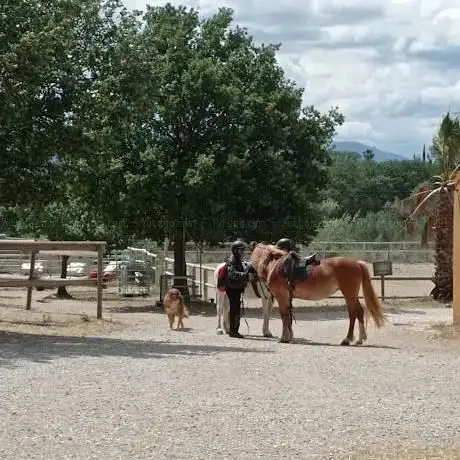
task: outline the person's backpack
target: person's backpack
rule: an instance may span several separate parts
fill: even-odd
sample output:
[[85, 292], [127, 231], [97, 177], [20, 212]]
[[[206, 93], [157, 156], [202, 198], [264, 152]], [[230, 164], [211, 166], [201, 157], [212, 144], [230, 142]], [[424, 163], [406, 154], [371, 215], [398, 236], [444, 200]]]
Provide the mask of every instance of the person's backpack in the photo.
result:
[[217, 283], [217, 289], [222, 292], [225, 292], [226, 279], [227, 275], [227, 264], [226, 264], [220, 268], [218, 272]]

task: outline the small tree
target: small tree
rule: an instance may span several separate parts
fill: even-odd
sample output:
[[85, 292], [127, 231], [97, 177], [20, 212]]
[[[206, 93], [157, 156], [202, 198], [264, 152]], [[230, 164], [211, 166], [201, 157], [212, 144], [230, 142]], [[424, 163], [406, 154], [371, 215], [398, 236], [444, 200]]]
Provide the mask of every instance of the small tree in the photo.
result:
[[453, 297], [453, 193], [455, 176], [460, 167], [460, 117], [447, 114], [442, 118], [439, 128], [433, 139], [432, 153], [439, 170], [439, 174], [433, 178], [433, 184], [421, 187], [416, 194], [416, 205], [409, 215], [423, 214], [426, 219], [425, 230], [422, 236], [422, 243], [426, 243], [433, 235], [435, 244], [435, 271], [433, 279], [435, 286], [430, 294], [434, 299], [443, 302], [451, 302]]

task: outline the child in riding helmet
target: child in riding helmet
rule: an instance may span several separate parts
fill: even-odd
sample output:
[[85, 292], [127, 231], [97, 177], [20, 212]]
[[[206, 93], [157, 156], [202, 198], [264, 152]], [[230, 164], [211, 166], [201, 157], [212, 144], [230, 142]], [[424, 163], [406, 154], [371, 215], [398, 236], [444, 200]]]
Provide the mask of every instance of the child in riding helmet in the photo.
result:
[[231, 248], [232, 256], [227, 260], [226, 265], [227, 273], [225, 286], [226, 294], [229, 300], [230, 307], [229, 318], [230, 325], [229, 336], [237, 338], [244, 338], [239, 332], [241, 313], [241, 298], [249, 279], [248, 271], [251, 266], [243, 263], [243, 255], [247, 245], [243, 242], [238, 240], [231, 244]]

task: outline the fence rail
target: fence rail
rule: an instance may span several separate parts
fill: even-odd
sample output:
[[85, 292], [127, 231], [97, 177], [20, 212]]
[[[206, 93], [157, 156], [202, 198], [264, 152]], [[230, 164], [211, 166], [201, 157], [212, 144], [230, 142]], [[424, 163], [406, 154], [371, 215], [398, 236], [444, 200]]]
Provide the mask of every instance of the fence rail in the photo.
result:
[[[332, 257], [338, 255], [342, 255], [347, 257], [369, 261], [377, 261], [389, 259], [396, 263], [406, 264], [419, 263], [434, 263], [434, 248], [432, 244], [425, 248], [418, 242], [314, 242], [307, 246], [299, 245], [299, 252], [304, 255], [317, 251], [322, 258]], [[186, 261], [192, 263], [212, 263], [217, 263], [225, 259], [230, 253], [230, 249], [217, 248], [205, 248], [201, 253], [198, 249], [186, 251]], [[174, 253], [167, 250], [167, 257], [172, 258]]]
[[[433, 286], [432, 279], [434, 249], [430, 247], [421, 249], [420, 244], [415, 242], [398, 242], [386, 243], [364, 242], [320, 242], [308, 248], [300, 248], [300, 252], [304, 255], [314, 252], [319, 252], [322, 258], [337, 255], [343, 255], [348, 257], [367, 261], [369, 269], [372, 273], [372, 262], [384, 260], [392, 260], [394, 269], [394, 275], [382, 277], [378, 276], [371, 276], [374, 287], [383, 299], [394, 298], [407, 299], [428, 297]], [[214, 273], [216, 265], [229, 256], [229, 250], [225, 251], [219, 248], [211, 251], [204, 251], [200, 254], [196, 251], [187, 251], [187, 260], [195, 259], [187, 262], [187, 274], [192, 291], [192, 295], [201, 297], [204, 301], [215, 298]], [[168, 256], [164, 260], [164, 272], [168, 275], [173, 275], [174, 269], [174, 258]], [[332, 298], [344, 298], [340, 294], [334, 294]]]
[[[433, 268], [434, 247], [422, 248], [418, 242], [393, 242], [389, 243], [373, 242], [317, 242], [307, 247], [299, 247], [301, 254], [306, 255], [313, 252], [318, 252], [322, 258], [341, 255], [356, 259], [367, 260], [372, 274], [372, 262], [390, 259], [393, 263], [395, 275], [385, 277], [382, 284], [381, 278], [376, 276], [372, 277], [374, 287], [379, 291], [381, 297], [413, 298], [428, 296], [433, 286], [431, 279]], [[192, 296], [206, 300], [215, 298], [215, 289], [213, 277], [215, 266], [226, 259], [230, 254], [230, 250], [218, 247], [202, 250], [186, 250], [187, 277]], [[161, 280], [171, 279], [174, 272], [174, 263], [172, 251], [163, 252], [156, 248], [157, 254], [139, 248], [130, 247], [126, 249], [105, 254], [103, 261], [104, 266], [111, 264], [117, 275], [119, 286], [119, 292], [128, 292], [121, 275], [121, 266], [128, 260], [144, 260], [152, 270], [153, 275], [149, 282], [151, 286], [160, 287]], [[0, 273], [27, 274], [29, 258], [27, 254], [11, 250], [3, 249], [0, 253]], [[57, 255], [44, 255], [38, 254], [35, 263], [37, 267], [42, 267], [40, 275], [42, 279], [60, 274], [61, 268], [61, 258]], [[76, 278], [87, 274], [89, 270], [96, 268], [97, 262], [94, 257], [74, 256], [69, 259], [70, 264], [86, 264], [81, 273], [69, 270], [68, 278]], [[334, 295], [332, 297], [337, 298], [342, 296]]]

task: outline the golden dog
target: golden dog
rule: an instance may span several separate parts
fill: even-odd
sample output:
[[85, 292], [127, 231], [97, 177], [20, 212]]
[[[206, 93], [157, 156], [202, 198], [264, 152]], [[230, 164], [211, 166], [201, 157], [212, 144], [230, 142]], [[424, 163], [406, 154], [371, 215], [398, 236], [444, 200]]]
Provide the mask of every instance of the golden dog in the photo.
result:
[[183, 297], [179, 290], [175, 288], [170, 288], [166, 294], [163, 302], [165, 311], [168, 317], [170, 328], [172, 330], [176, 315], [178, 318], [178, 323], [176, 329], [183, 328], [183, 318], [189, 318], [189, 313], [185, 305]]

